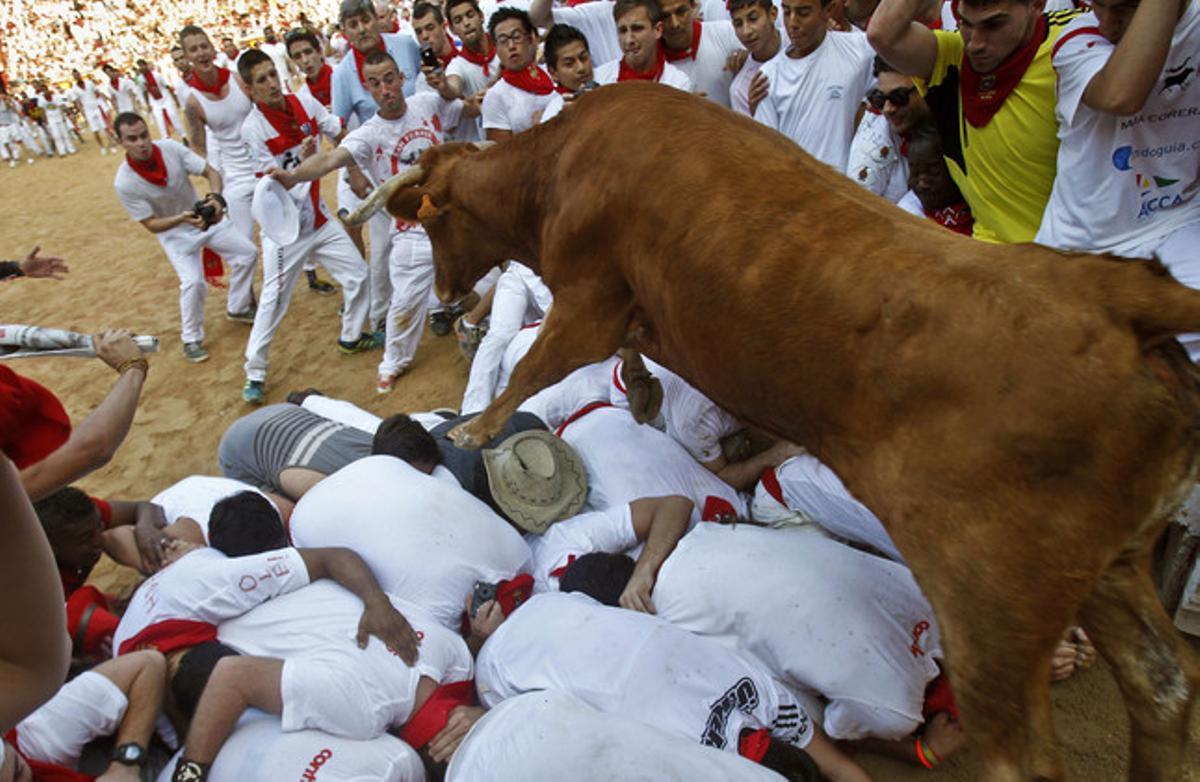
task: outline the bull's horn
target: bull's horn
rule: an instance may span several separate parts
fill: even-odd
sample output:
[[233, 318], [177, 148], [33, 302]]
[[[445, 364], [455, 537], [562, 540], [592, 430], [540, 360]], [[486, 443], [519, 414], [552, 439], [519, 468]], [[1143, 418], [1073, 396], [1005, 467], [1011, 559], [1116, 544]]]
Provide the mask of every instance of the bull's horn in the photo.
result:
[[357, 225], [367, 221], [376, 213], [385, 207], [387, 202], [394, 193], [401, 188], [419, 182], [424, 175], [420, 165], [413, 165], [402, 170], [373, 191], [346, 219], [349, 224]]
[[495, 141], [490, 141], [487, 140], [483, 141], [479, 141], [473, 142], [475, 147], [481, 151], [485, 150], [496, 145], [498, 143]]

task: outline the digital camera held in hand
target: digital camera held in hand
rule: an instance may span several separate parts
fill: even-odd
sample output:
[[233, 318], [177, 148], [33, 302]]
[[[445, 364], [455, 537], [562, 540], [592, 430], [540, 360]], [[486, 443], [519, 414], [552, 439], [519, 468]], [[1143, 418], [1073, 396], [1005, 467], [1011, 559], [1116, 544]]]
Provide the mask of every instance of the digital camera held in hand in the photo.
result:
[[475, 583], [473, 591], [470, 613], [472, 619], [474, 619], [480, 607], [487, 602], [496, 599], [498, 588], [498, 584], [479, 581]]
[[207, 199], [198, 201], [194, 203], [193, 214], [202, 219], [204, 223], [205, 230], [217, 222], [217, 206]]

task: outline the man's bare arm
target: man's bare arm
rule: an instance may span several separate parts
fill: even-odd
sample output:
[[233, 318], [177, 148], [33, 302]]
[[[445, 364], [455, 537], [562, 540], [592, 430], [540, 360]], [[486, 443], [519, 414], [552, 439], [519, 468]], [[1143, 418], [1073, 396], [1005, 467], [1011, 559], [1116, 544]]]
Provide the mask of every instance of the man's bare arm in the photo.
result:
[[932, 30], [917, 20], [926, 1], [922, 0], [882, 0], [874, 12], [867, 29], [868, 41], [880, 56], [899, 72], [926, 80], [930, 79], [937, 56], [937, 40]]
[[188, 138], [193, 150], [202, 157], [207, 157], [205, 116], [202, 108], [194, 96], [189, 96], [185, 109], [186, 120], [188, 127]]
[[553, 23], [552, 0], [533, 0], [528, 9], [529, 16], [534, 25], [539, 28], [549, 28]]
[[1120, 116], [1135, 114], [1141, 110], [1157, 82], [1166, 61], [1174, 31], [1183, 9], [1180, 0], [1143, 0], [1138, 6], [1126, 31], [1105, 65], [1091, 80], [1082, 97], [1083, 103], [1094, 110]]
[[300, 182], [315, 181], [337, 169], [353, 165], [353, 158], [349, 151], [341, 146], [322, 151], [306, 159], [293, 169], [273, 169], [270, 175], [289, 188]]

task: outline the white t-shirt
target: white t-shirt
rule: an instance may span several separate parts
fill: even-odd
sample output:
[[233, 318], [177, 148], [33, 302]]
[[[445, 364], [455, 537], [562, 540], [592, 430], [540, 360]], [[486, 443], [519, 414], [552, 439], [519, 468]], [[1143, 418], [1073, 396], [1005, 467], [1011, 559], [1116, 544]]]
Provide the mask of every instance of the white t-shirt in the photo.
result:
[[1165, 66], [1141, 111], [1131, 116], [1116, 116], [1091, 109], [1082, 100], [1086, 88], [1108, 60], [1115, 47], [1100, 34], [1096, 16], [1092, 11], [1074, 19], [1063, 31], [1051, 57], [1058, 79], [1059, 147], [1056, 178], [1036, 241], [1058, 248], [1122, 254], [1200, 218], [1200, 109], [1195, 70], [1200, 61], [1200, 2], [1190, 0], [1174, 30]]
[[493, 129], [510, 131], [515, 134], [522, 132], [532, 127], [555, 93], [540, 95], [522, 90], [505, 81], [501, 80], [488, 90], [483, 100], [481, 108], [482, 126], [484, 130]]
[[567, 24], [580, 30], [587, 39], [590, 56], [595, 65], [601, 65], [622, 58], [622, 52], [613, 15], [613, 8], [615, 4], [612, 0], [594, 0], [571, 7], [564, 5], [552, 9], [553, 21], [558, 24]]
[[82, 86], [77, 84], [72, 88], [69, 94], [70, 99], [79, 101], [85, 114], [95, 113], [101, 110], [103, 94], [98, 86], [94, 83], [86, 80]]
[[613, 780], [727, 780], [731, 782], [779, 780], [779, 776], [764, 767], [729, 752], [723, 752], [624, 717], [599, 712], [580, 699], [563, 692], [547, 690], [515, 696], [494, 707], [477, 722], [451, 758], [446, 778], [448, 782], [476, 782], [480, 780], [562, 779], [567, 768], [572, 782], [609, 782]]
[[737, 491], [701, 465], [678, 443], [669, 436], [649, 425], [639, 425], [627, 411], [613, 407], [603, 407], [590, 412], [563, 427], [560, 436], [575, 449], [584, 463], [589, 479], [587, 508], [595, 510], [625, 504], [640, 498], [673, 495], [687, 496], [694, 504], [691, 521], [693, 525], [705, 518], [731, 513], [740, 518], [747, 518], [746, 502]]
[[730, 104], [729, 93], [732, 74], [724, 68], [729, 54], [742, 48], [729, 21], [702, 21], [699, 46], [694, 59], [690, 57], [672, 61], [671, 64], [689, 78], [694, 92], [703, 94], [709, 99], [728, 108]]
[[[584, 366], [575, 370], [562, 380], [538, 392], [523, 402], [517, 409], [535, 414], [552, 430], [557, 429], [573, 415], [592, 402], [611, 402], [612, 388], [612, 372], [618, 361], [615, 357], [604, 361]], [[514, 338], [509, 350], [516, 344], [518, 352], [527, 345], [531, 345], [539, 329], [535, 327], [522, 329]], [[520, 355], [508, 356], [506, 351], [505, 363], [514, 358], [514, 364], [519, 362]]]
[[758, 106], [754, 119], [788, 136], [812, 156], [841, 172], [845, 171], [851, 142], [854, 134], [857, 111], [873, 81], [872, 68], [875, 53], [868, 43], [864, 33], [829, 31], [816, 50], [803, 58], [777, 57], [762, 67], [769, 81], [768, 94]]
[[[454, 57], [446, 67], [446, 76], [455, 75], [463, 80], [462, 95], [471, 96], [487, 89], [490, 84], [500, 76], [501, 68], [498, 55], [494, 55], [488, 64], [487, 73], [484, 72], [484, 67], [459, 56]], [[453, 140], [468, 141], [475, 141], [484, 139], [481, 115], [473, 118], [468, 118], [460, 122], [451, 134]]]
[[160, 506], [163, 510], [167, 523], [172, 524], [180, 518], [188, 518], [194, 521], [201, 529], [205, 542], [209, 540], [208, 528], [210, 516], [214, 505], [224, 498], [246, 491], [254, 492], [266, 498], [265, 494], [255, 487], [236, 480], [215, 476], [201, 476], [197, 475], [185, 478], [160, 492], [151, 499], [151, 503]]
[[[208, 782], [245, 782], [249, 780], [317, 780], [324, 782], [422, 782], [425, 778], [422, 762], [416, 752], [400, 739], [387, 733], [367, 741], [356, 741], [317, 730], [283, 731], [279, 717], [250, 708], [240, 718], [233, 732], [223, 744], [208, 773]], [[157, 778], [157, 782], [170, 782], [182, 749], [170, 761]]]
[[37, 105], [44, 111], [47, 122], [54, 124], [62, 124], [66, 122], [64, 112], [70, 100], [69, 94], [54, 94], [48, 99], [40, 93], [37, 97]]
[[117, 106], [117, 113], [136, 111], [136, 102], [138, 94], [138, 89], [135, 83], [130, 79], [124, 76], [120, 76], [114, 90]]
[[238, 616], [269, 599], [294, 591], [309, 583], [308, 571], [300, 554], [292, 547], [231, 559], [215, 549], [201, 548], [187, 554], [145, 581], [134, 594], [113, 636], [114, 654], [119, 653], [121, 644], [153, 624], [170, 619], [188, 620], [213, 624]]
[[[903, 558], [880, 520], [864, 505], [851, 494], [834, 471], [810, 454], [802, 454], [791, 458], [767, 472], [775, 478], [783, 499], [783, 503], [788, 509], [798, 512], [834, 535], [852, 543], [866, 546], [898, 562], [903, 562]], [[755, 493], [765, 490], [761, 481]]]
[[779, 58], [786, 56], [786, 41], [785, 39], [774, 57], [764, 62], [759, 62], [752, 55], [748, 55], [741, 69], [732, 79], [729, 86], [730, 106], [733, 110], [747, 116], [751, 116], [749, 102], [749, 89], [754, 78], [767, 63]]
[[901, 153], [904, 142], [883, 113], [868, 110], [864, 114], [852, 141], [849, 153], [846, 171], [847, 176], [872, 192], [894, 203], [898, 203], [908, 190], [909, 166], [906, 156]]
[[361, 740], [375, 737], [389, 728], [401, 726], [410, 718], [420, 676], [427, 676], [441, 684], [471, 679], [473, 663], [465, 642], [459, 634], [440, 626], [433, 616], [416, 605], [389, 595], [394, 607], [403, 615], [420, 639], [418, 662], [411, 668], [373, 635], [364, 650], [358, 647], [355, 638], [364, 606], [357, 596], [335, 582], [323, 580], [259, 606], [220, 625], [217, 639], [243, 654], [285, 659], [282, 681], [283, 709], [281, 717], [284, 730], [318, 729]]
[[[377, 113], [343, 138], [340, 146], [347, 150], [377, 188], [402, 168], [416, 163], [424, 151], [445, 141], [447, 129], [458, 125], [462, 117], [462, 100], [446, 101], [437, 93], [427, 92], [406, 97], [406, 112], [398, 119], [385, 119]], [[424, 230], [419, 223], [412, 224], [396, 221], [398, 230], [423, 234]]]
[[830, 700], [823, 719], [826, 732], [836, 739], [857, 739], [868, 735], [891, 739], [905, 737], [921, 724], [925, 688], [939, 671], [934, 659], [942, 656], [939, 631], [931, 609], [907, 567], [840, 544], [809, 528], [767, 529], [746, 525], [735, 526], [704, 524], [684, 537], [660, 570], [652, 598], [659, 617], [749, 653], [790, 688], [815, 692]]
[[431, 611], [444, 626], [457, 630], [466, 600], [476, 581], [493, 582], [511, 578], [528, 567], [531, 552], [519, 533], [485, 504], [455, 484], [421, 473], [398, 458], [379, 455], [357, 460], [317, 484], [297, 503], [290, 521], [291, 538], [301, 547], [346, 546], [363, 557], [385, 591]]
[[542, 534], [527, 534], [526, 539], [532, 552], [531, 572], [535, 580], [534, 592], [557, 591], [559, 587], [560, 568], [565, 568], [575, 559], [594, 552], [623, 553], [635, 549], [639, 543], [632, 521], [632, 510], [628, 503], [603, 510], [586, 512], [553, 524]]
[[[132, 219], [139, 222], [150, 217], [165, 217], [191, 210], [198, 198], [188, 175], [200, 176], [206, 168], [205, 160], [180, 143], [169, 139], [151, 142], [161, 151], [167, 171], [167, 182], [165, 186], [159, 186], [148, 181], [130, 167], [129, 162], [121, 162], [114, 180], [114, 186], [121, 204]], [[162, 233], [190, 228], [186, 225], [181, 225]]]
[[515, 610], [485, 643], [477, 660], [476, 685], [482, 703], [491, 708], [507, 699], [535, 690], [557, 690], [576, 696], [600, 712], [625, 716], [708, 746], [736, 753], [741, 730], [766, 728], [781, 739], [803, 748], [812, 738], [812, 723], [790, 695], [758, 664], [712, 640], [691, 633], [653, 615], [603, 605], [582, 593], [539, 593]]
[[[663, 391], [663, 400], [660, 412], [667, 433], [700, 463], [708, 463], [722, 456], [721, 439], [743, 428], [737, 420], [674, 372], [646, 357], [642, 357], [646, 368], [660, 383]], [[626, 390], [621, 379], [622, 362], [618, 360], [613, 368], [610, 398], [614, 405], [629, 410], [629, 405]]]
[[[287, 170], [300, 166], [303, 142], [273, 152], [271, 145], [280, 139], [281, 133], [271, 123], [256, 103], [242, 124], [242, 136], [256, 175], [261, 176], [274, 167]], [[317, 213], [323, 217], [322, 223], [333, 219], [325, 200], [320, 197], [320, 182], [298, 182], [288, 192], [298, 208], [301, 234], [306, 234], [314, 230]], [[341, 133], [341, 121], [310, 95], [296, 95], [308, 119], [300, 124], [300, 129], [305, 138], [318, 138], [322, 134], [332, 140]]]
[[[661, 84], [679, 89], [686, 92], [693, 92], [693, 86], [691, 80], [685, 73], [670, 62], [664, 62], [663, 70], [656, 82]], [[594, 68], [594, 80], [600, 85], [606, 85], [618, 83], [620, 67], [620, 59], [610, 61]]]

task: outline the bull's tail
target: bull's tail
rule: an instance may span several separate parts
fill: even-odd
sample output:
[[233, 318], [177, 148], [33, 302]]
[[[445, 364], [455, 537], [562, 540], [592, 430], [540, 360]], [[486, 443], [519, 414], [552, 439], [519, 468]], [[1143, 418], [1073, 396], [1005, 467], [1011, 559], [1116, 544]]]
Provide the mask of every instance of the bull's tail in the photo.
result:
[[1156, 260], [1151, 261], [1114, 258], [1108, 274], [1101, 275], [1096, 281], [1100, 284], [1103, 300], [1114, 319], [1128, 323], [1145, 348], [1184, 333], [1200, 332], [1200, 291], [1191, 289], [1176, 280], [1162, 263]]

